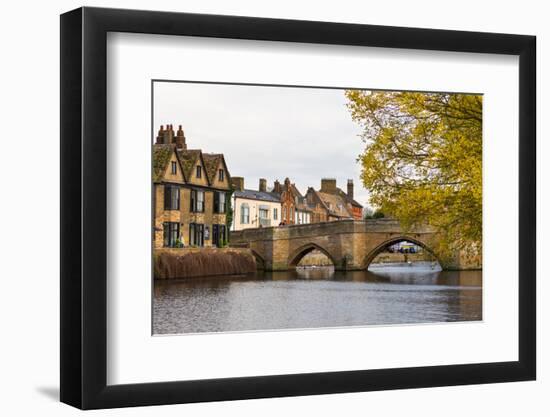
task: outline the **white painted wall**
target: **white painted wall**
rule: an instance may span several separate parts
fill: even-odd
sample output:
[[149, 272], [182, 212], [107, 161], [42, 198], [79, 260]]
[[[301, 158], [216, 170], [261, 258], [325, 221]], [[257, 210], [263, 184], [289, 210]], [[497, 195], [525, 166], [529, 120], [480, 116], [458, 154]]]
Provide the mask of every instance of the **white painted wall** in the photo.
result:
[[[278, 226], [281, 220], [280, 216], [281, 214], [281, 204], [277, 202], [264, 201], [239, 197], [233, 197], [232, 200], [233, 208], [234, 212], [231, 230], [237, 231], [247, 229], [260, 227], [260, 208], [267, 207], [268, 211], [268, 215], [267, 219], [269, 224], [262, 227], [271, 227]], [[243, 206], [243, 204], [247, 204], [249, 209], [249, 222], [245, 223], [241, 222], [242, 218], [241, 214]], [[274, 219], [274, 210], [277, 210], [277, 219]]]

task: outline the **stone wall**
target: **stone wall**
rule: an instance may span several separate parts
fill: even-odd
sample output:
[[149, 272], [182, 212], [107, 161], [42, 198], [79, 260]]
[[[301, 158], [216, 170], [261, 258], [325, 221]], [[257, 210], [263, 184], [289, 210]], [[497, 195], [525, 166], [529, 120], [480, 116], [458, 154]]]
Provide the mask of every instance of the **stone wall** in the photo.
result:
[[204, 189], [205, 193], [205, 212], [195, 213], [190, 211], [190, 198], [191, 192], [190, 188], [184, 186], [180, 187], [180, 210], [164, 210], [164, 184], [154, 184], [155, 190], [154, 199], [155, 197], [154, 240], [154, 248], [163, 248], [163, 222], [179, 222], [182, 241], [185, 245], [189, 245], [189, 223], [199, 223], [209, 227], [210, 233], [210, 239], [203, 242], [206, 247], [212, 246], [212, 225], [215, 224], [225, 225], [226, 219], [226, 213], [213, 213], [213, 202], [214, 198], [212, 190]]

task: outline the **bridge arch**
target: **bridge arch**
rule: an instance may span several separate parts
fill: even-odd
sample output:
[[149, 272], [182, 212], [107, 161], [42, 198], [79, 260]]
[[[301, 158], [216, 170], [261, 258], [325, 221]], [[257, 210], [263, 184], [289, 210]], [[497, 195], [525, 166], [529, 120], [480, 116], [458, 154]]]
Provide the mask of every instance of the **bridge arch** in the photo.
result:
[[329, 258], [333, 265], [337, 265], [336, 261], [329, 251], [325, 249], [317, 244], [312, 242], [304, 245], [300, 247], [291, 253], [288, 259], [288, 263], [289, 267], [294, 268], [298, 265], [303, 257], [314, 250], [318, 250], [322, 253]]
[[433, 256], [441, 266], [443, 265], [439, 257], [429, 245], [421, 240], [405, 235], [401, 235], [399, 236], [391, 237], [377, 246], [373, 249], [366, 255], [362, 264], [362, 269], [367, 269], [371, 263], [376, 257], [379, 254], [387, 247], [400, 242], [404, 242], [404, 241], [413, 243], [421, 247]]

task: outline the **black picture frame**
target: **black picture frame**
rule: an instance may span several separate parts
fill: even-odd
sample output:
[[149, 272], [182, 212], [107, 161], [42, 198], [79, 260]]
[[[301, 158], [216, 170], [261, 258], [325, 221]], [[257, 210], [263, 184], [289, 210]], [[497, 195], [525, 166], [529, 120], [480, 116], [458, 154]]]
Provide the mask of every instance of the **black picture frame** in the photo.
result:
[[[61, 15], [61, 307], [61, 401], [82, 409], [89, 409], [322, 394], [532, 380], [536, 378], [536, 130], [536, 38], [531, 36], [304, 21], [84, 7]], [[107, 304], [107, 141], [106, 136], [107, 120], [106, 99], [107, 95], [106, 50], [108, 32], [120, 32], [328, 44], [514, 55], [519, 56], [519, 294], [519, 361], [505, 362], [264, 376], [107, 386]]]

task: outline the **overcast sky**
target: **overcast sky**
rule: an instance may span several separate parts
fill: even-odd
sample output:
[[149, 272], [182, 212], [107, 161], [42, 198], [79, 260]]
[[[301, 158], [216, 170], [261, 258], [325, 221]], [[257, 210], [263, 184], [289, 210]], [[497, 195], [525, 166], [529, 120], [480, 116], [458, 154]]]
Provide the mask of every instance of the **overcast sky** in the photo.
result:
[[362, 129], [351, 120], [343, 90], [323, 89], [166, 82], [154, 82], [154, 116], [155, 136], [161, 124], [173, 124], [175, 130], [180, 123], [185, 133], [188, 148], [214, 153], [223, 153], [231, 175], [245, 177], [245, 188], [258, 189], [259, 178], [266, 178], [271, 188], [275, 179], [283, 182], [287, 175], [304, 195], [309, 185], [319, 190], [321, 178], [336, 178], [338, 186], [345, 191], [348, 178], [355, 180], [355, 200], [366, 206], [369, 193], [363, 187], [360, 180], [360, 165], [355, 161], [365, 146], [359, 137]]

